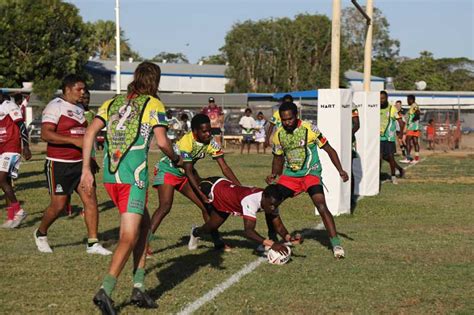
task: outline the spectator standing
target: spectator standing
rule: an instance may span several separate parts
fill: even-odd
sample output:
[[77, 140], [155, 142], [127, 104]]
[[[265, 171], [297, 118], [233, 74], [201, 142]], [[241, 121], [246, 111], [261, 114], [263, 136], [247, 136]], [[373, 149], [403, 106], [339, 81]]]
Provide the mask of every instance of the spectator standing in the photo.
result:
[[211, 134], [216, 142], [220, 145], [222, 145], [222, 129], [224, 122], [224, 113], [221, 107], [216, 105], [214, 97], [209, 97], [208, 101], [208, 105], [202, 109], [201, 113], [207, 115], [211, 122]]
[[[257, 154], [261, 153], [260, 152], [260, 144], [264, 144], [266, 138], [266, 130], [265, 130], [267, 122], [262, 112], [258, 112], [257, 116], [256, 125], [255, 139], [257, 150]], [[266, 153], [266, 149], [265, 145], [263, 145], [263, 151], [264, 155]]]
[[172, 110], [167, 110], [166, 113], [166, 121], [168, 125], [167, 132], [167, 136], [173, 143], [177, 141], [178, 135], [179, 130], [181, 125], [177, 118], [173, 117], [172, 112]]
[[[405, 135], [405, 131], [401, 129], [398, 120], [396, 122], [396, 135], [397, 135], [396, 139], [403, 156], [406, 160], [406, 152]], [[398, 114], [401, 119], [404, 123], [405, 125], [405, 121], [402, 108], [402, 104], [401, 100], [397, 100], [395, 104], [395, 107], [398, 112]]]
[[242, 132], [241, 155], [243, 152], [245, 145], [247, 145], [247, 154], [249, 154], [250, 150], [250, 146], [253, 141], [254, 134], [256, 127], [256, 123], [255, 119], [251, 116], [252, 112], [250, 108], [246, 108], [244, 116], [242, 116], [239, 122], [240, 127], [241, 125], [242, 131]]
[[435, 131], [434, 120], [432, 119], [430, 119], [427, 128], [427, 132], [428, 146], [428, 150], [434, 150], [434, 145]]

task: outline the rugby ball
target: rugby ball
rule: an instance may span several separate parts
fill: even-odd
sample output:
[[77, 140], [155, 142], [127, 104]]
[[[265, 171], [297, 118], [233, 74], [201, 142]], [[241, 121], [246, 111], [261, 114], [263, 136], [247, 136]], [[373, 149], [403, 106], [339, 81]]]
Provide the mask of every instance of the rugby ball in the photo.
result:
[[280, 265], [286, 264], [290, 259], [291, 255], [291, 251], [290, 247], [286, 246], [287, 250], [288, 251], [286, 255], [273, 250], [274, 249], [269, 249], [267, 255], [268, 262], [271, 264]]

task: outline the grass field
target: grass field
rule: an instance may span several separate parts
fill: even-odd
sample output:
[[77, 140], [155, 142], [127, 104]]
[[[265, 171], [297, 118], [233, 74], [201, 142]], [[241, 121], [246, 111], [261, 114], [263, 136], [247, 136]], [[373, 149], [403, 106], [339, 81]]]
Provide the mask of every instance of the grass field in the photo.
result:
[[[284, 202], [281, 210], [283, 220], [291, 231], [304, 231], [307, 241], [293, 249], [294, 254], [291, 262], [283, 267], [263, 263], [237, 283], [197, 310], [197, 314], [251, 314], [390, 313], [414, 314], [439, 313], [474, 314], [474, 154], [455, 158], [433, 154], [421, 163], [408, 169], [406, 179], [400, 180], [399, 185], [383, 184], [380, 195], [360, 200], [354, 215], [337, 217], [336, 222], [346, 253], [347, 259], [337, 261], [332, 257], [326, 232], [313, 229], [320, 221], [306, 195]], [[81, 216], [61, 217], [47, 233], [54, 252], [50, 255], [37, 252], [32, 235], [49, 200], [45, 184], [42, 155], [35, 155], [33, 161], [22, 165], [20, 178], [16, 182], [17, 194], [29, 216], [19, 230], [0, 230], [0, 313], [97, 314], [91, 301], [107, 269], [110, 257], [90, 256], [85, 253], [85, 227]], [[176, 196], [172, 211], [157, 232], [159, 239], [152, 242], [154, 257], [148, 260], [146, 286], [159, 304], [159, 309], [153, 313], [176, 313], [258, 258], [253, 250], [256, 246], [242, 236], [242, 219], [230, 217], [220, 231], [230, 244], [237, 247], [233, 252], [223, 254], [213, 251], [210, 241], [203, 241], [197, 251], [189, 252], [186, 245], [191, 224], [201, 222], [199, 211], [181, 196]], [[271, 156], [228, 154], [227, 160], [243, 183], [264, 186], [263, 178], [270, 170]], [[113, 249], [117, 240], [119, 215], [109, 200], [103, 187], [99, 184], [100, 235], [106, 246]], [[127, 304], [131, 289], [131, 268], [128, 264], [119, 281], [113, 298], [123, 313], [147, 313]], [[220, 174], [213, 161], [202, 161], [196, 166], [203, 175]], [[157, 206], [157, 192], [150, 191], [150, 209]], [[261, 232], [265, 232], [264, 220], [261, 216], [257, 226]], [[72, 204], [80, 205], [76, 195]], [[157, 155], [151, 155], [151, 161], [157, 161]], [[6, 216], [2, 209], [1, 218]]]

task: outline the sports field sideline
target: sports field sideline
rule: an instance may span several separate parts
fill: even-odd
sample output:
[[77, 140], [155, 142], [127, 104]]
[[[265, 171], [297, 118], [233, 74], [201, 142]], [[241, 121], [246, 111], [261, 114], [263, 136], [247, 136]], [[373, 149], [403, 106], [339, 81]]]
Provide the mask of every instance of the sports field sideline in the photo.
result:
[[[346, 259], [338, 261], [333, 258], [326, 232], [313, 229], [320, 222], [308, 198], [302, 196], [285, 202], [281, 208], [282, 217], [289, 230], [304, 232], [306, 239], [303, 244], [293, 248], [292, 260], [288, 265], [278, 266], [262, 263], [236, 283], [198, 309], [196, 313], [240, 314], [395, 313], [447, 313], [474, 314], [474, 154], [455, 156], [435, 154], [407, 170], [406, 179], [399, 180], [399, 185], [384, 184], [378, 197], [365, 198], [358, 203], [354, 215], [337, 217], [336, 222], [346, 253]], [[32, 235], [49, 200], [43, 172], [43, 156], [38, 154], [21, 166], [21, 175], [16, 184], [18, 196], [29, 216], [18, 230], [0, 230], [0, 313], [96, 314], [92, 299], [107, 268], [110, 257], [85, 254], [86, 229], [77, 207], [72, 217], [62, 216], [47, 233], [54, 253], [50, 255], [39, 254]], [[153, 256], [147, 263], [146, 287], [159, 304], [159, 309], [148, 313], [176, 314], [259, 258], [254, 252], [255, 245], [243, 237], [241, 218], [230, 218], [221, 229], [223, 236], [235, 248], [230, 254], [213, 251], [211, 241], [203, 241], [197, 251], [190, 253], [186, 247], [192, 223], [201, 223], [200, 211], [177, 193], [171, 213], [157, 231], [158, 239], [152, 242]], [[247, 185], [264, 186], [264, 177], [270, 172], [271, 156], [227, 154], [226, 159], [242, 182]], [[100, 173], [98, 188], [101, 238], [107, 247], [114, 247], [118, 237], [119, 216], [100, 182]], [[127, 305], [130, 294], [131, 268], [128, 264], [113, 297], [122, 313], [147, 313]], [[196, 166], [202, 175], [220, 175], [219, 168], [211, 161], [202, 161]], [[157, 193], [150, 190], [150, 208], [153, 213], [157, 205]], [[266, 224], [261, 216], [257, 225], [263, 235]], [[151, 154], [150, 162], [157, 162], [158, 154]], [[81, 204], [75, 195], [72, 204]], [[2, 210], [1, 219], [6, 215]]]

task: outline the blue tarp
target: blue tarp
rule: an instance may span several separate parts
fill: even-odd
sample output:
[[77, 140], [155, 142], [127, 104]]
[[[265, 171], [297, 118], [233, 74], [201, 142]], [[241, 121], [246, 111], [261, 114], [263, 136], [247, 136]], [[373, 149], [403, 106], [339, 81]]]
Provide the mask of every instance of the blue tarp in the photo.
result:
[[305, 91], [295, 91], [291, 92], [269, 93], [248, 93], [247, 95], [249, 99], [253, 98], [254, 99], [258, 98], [263, 99], [267, 99], [269, 98], [275, 100], [280, 100], [284, 95], [289, 94], [296, 100], [301, 98], [302, 99], [317, 99], [318, 97], [318, 91], [316, 90], [309, 90]]

